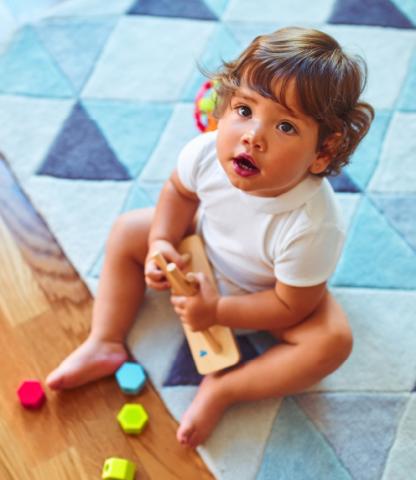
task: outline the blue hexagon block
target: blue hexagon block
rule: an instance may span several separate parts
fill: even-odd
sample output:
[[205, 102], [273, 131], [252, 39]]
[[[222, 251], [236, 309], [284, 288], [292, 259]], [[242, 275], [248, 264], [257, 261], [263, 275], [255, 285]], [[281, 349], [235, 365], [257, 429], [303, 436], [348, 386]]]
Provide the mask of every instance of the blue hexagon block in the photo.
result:
[[115, 375], [120, 388], [124, 393], [134, 395], [138, 393], [143, 387], [146, 381], [146, 375], [144, 370], [141, 365], [131, 362], [125, 362], [117, 371]]

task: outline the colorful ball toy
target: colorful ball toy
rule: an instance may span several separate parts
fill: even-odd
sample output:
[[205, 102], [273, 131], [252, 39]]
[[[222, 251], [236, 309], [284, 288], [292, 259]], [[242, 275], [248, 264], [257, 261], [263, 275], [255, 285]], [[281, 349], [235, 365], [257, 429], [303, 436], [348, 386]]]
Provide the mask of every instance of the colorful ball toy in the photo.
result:
[[195, 99], [195, 106], [194, 115], [197, 127], [202, 132], [207, 132], [215, 130], [217, 127], [217, 120], [214, 118], [213, 113], [215, 106], [216, 98], [216, 94], [213, 82], [207, 80], [201, 87], [198, 92]]

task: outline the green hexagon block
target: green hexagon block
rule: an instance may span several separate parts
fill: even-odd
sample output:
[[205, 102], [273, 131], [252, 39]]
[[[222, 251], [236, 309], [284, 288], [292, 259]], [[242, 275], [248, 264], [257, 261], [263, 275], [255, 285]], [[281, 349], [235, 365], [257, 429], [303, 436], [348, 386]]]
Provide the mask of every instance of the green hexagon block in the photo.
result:
[[141, 433], [145, 426], [147, 425], [149, 417], [143, 406], [140, 404], [132, 404], [126, 403], [122, 408], [118, 414], [117, 419], [125, 433], [132, 434], [137, 434]]
[[104, 480], [133, 480], [135, 473], [135, 468], [136, 468], [134, 463], [124, 459], [112, 457], [107, 459], [106, 460], [103, 467], [102, 478]]

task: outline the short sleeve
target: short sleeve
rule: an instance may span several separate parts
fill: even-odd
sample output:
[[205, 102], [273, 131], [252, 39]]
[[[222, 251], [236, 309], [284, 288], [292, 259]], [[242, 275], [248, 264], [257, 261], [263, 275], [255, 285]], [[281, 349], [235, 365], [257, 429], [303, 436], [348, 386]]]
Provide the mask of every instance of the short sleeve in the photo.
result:
[[341, 254], [345, 238], [345, 234], [336, 224], [327, 224], [298, 233], [294, 238], [290, 240], [276, 257], [274, 261], [274, 270], [277, 280], [291, 286], [306, 287], [316, 285], [327, 281], [335, 270], [338, 261]]
[[203, 155], [206, 144], [206, 140], [205, 135], [200, 135], [193, 139], [184, 146], [179, 155], [177, 165], [177, 172], [180, 180], [186, 189], [192, 192], [196, 192], [197, 188], [197, 184], [198, 166]]

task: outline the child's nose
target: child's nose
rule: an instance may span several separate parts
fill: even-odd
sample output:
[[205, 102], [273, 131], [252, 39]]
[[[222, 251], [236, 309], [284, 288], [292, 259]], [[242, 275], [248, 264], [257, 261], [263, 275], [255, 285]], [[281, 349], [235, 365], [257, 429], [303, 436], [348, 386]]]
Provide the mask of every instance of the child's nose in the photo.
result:
[[241, 138], [243, 145], [262, 151], [265, 149], [265, 142], [263, 138], [259, 129], [252, 129], [245, 132], [244, 133]]

